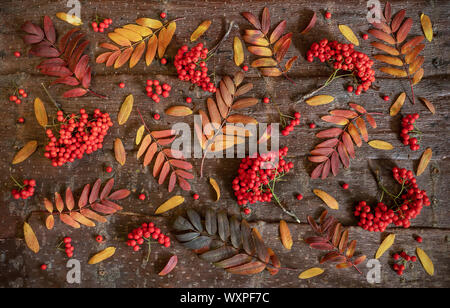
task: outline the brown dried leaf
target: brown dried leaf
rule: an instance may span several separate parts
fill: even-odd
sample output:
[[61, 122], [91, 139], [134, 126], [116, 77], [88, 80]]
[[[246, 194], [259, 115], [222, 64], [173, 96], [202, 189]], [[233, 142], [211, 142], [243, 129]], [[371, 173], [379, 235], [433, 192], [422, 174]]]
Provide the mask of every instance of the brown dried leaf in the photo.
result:
[[388, 46], [382, 43], [378, 42], [371, 42], [370, 44], [374, 47], [389, 54], [393, 56], [399, 56], [400, 54], [397, 49], [394, 48], [390, 46]]
[[259, 101], [259, 99], [255, 98], [244, 98], [233, 103], [232, 108], [234, 110], [236, 110], [250, 107], [256, 105]]
[[287, 224], [283, 219], [282, 221], [281, 219], [279, 228], [280, 230], [280, 235], [282, 243], [285, 248], [289, 250], [292, 248], [293, 242], [291, 234], [289, 228]]
[[167, 115], [179, 117], [191, 115], [193, 112], [189, 107], [183, 106], [173, 106], [169, 108], [164, 112], [167, 114]]
[[48, 121], [47, 113], [44, 105], [42, 101], [38, 98], [36, 98], [34, 102], [34, 110], [36, 118], [38, 122], [42, 127], [46, 128]]
[[126, 152], [123, 144], [120, 138], [116, 138], [115, 142], [114, 143], [114, 151], [116, 160], [123, 166], [125, 164], [126, 160]]
[[419, 176], [424, 172], [428, 165], [432, 157], [432, 150], [431, 148], [427, 148], [423, 153], [420, 160], [419, 164], [417, 168], [416, 175]]
[[[178, 260], [177, 256], [176, 255], [172, 255], [168, 262], [163, 269], [158, 275], [160, 276], [164, 276], [168, 274], [176, 267]], [[192, 38], [191, 39], [192, 41]]]
[[385, 32], [375, 29], [369, 29], [367, 32], [377, 38], [391, 45], [394, 45], [396, 42], [394, 38], [390, 35], [385, 33]]
[[40, 246], [37, 238], [31, 226], [26, 222], [25, 221], [23, 229], [24, 231], [24, 236], [26, 244], [30, 250], [31, 250], [35, 253], [38, 253], [40, 249]]
[[300, 34], [305, 34], [309, 32], [315, 25], [317, 20], [317, 15], [314, 11], [313, 14], [313, 15], [310, 21], [306, 27]]
[[34, 141], [30, 141], [22, 148], [16, 153], [13, 159], [12, 164], [16, 164], [20, 163], [24, 161], [29, 157], [36, 151], [37, 147], [37, 141], [33, 140]]
[[430, 111], [433, 114], [435, 114], [436, 110], [435, 111], [435, 106], [427, 99], [422, 97], [420, 98], [421, 100], [426, 106]]
[[255, 125], [259, 122], [254, 118], [249, 116], [237, 114], [232, 114], [234, 115], [230, 115], [227, 119], [227, 122], [237, 124], [237, 123], [241, 123], [245, 125], [248, 124], [255, 124]]
[[276, 67], [273, 67], [269, 68], [260, 68], [260, 71], [263, 76], [270, 77], [276, 77], [281, 76], [283, 72], [277, 68]]
[[270, 29], [270, 23], [271, 25], [269, 9], [266, 7], [265, 6], [262, 13], [261, 24], [261, 30], [264, 34], [268, 34], [268, 33]]

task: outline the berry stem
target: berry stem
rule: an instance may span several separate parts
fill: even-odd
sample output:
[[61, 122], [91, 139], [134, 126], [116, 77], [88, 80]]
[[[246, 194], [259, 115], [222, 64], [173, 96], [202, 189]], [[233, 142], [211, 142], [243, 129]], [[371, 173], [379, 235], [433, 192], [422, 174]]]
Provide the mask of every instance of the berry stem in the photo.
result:
[[210, 58], [215, 55], [222, 43], [227, 39], [230, 34], [235, 22], [234, 21], [234, 20], [230, 22], [228, 29], [224, 36], [221, 39], [208, 53], [208, 55], [206, 59], [204, 60], [205, 62], [209, 60], [209, 58]]
[[62, 109], [61, 105], [58, 104], [53, 98], [48, 91], [44, 84], [45, 83], [41, 83], [41, 85], [52, 103], [54, 104], [57, 109], [58, 110], [65, 112]]

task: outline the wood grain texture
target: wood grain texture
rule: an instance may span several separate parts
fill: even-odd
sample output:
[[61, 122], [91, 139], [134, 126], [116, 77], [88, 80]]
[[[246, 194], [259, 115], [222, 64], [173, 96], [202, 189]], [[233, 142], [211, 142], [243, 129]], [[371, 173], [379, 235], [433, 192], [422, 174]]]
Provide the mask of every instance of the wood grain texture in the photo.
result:
[[[310, 233], [307, 224], [296, 224], [273, 204], [257, 204], [248, 218], [261, 232], [266, 242], [277, 254], [283, 266], [299, 270], [284, 270], [274, 277], [265, 272], [251, 277], [233, 276], [202, 261], [193, 253], [175, 243], [174, 248], [154, 248], [149, 263], [144, 265], [145, 252], [134, 253], [125, 243], [126, 234], [139, 224], [150, 219], [159, 225], [164, 233], [171, 235], [170, 224], [175, 214], [181, 214], [187, 207], [225, 209], [231, 214], [240, 214], [230, 186], [241, 159], [207, 159], [204, 177], [199, 179], [200, 159], [187, 159], [194, 165], [193, 193], [183, 192], [178, 186], [169, 196], [166, 184], [159, 186], [151, 174], [151, 165], [143, 169], [136, 157], [135, 135], [142, 122], [134, 111], [124, 127], [114, 124], [105, 140], [103, 149], [61, 168], [54, 168], [43, 155], [43, 146], [46, 142], [45, 132], [35, 120], [32, 101], [37, 97], [41, 97], [50, 115], [57, 112], [41, 87], [42, 82], [48, 85], [54, 79], [40, 75], [35, 68], [41, 59], [29, 56], [21, 38], [20, 25], [28, 19], [40, 25], [45, 14], [52, 17], [59, 37], [72, 27], [54, 17], [56, 12], [67, 10], [65, 1], [7, 0], [0, 3], [0, 91], [3, 101], [0, 135], [0, 179], [2, 184], [0, 198], [0, 287], [334, 287], [450, 287], [450, 268], [449, 248], [450, 220], [447, 203], [450, 190], [449, 127], [450, 68], [448, 64], [450, 48], [445, 39], [449, 35], [448, 20], [449, 2], [436, 3], [423, 0], [391, 1], [394, 12], [406, 6], [408, 16], [415, 20], [410, 34], [421, 35], [419, 16], [424, 11], [433, 21], [435, 36], [422, 53], [425, 58], [423, 80], [415, 88], [417, 97], [425, 97], [437, 107], [433, 116], [418, 99], [413, 106], [408, 96], [401, 113], [420, 112], [418, 126], [423, 133], [420, 151], [412, 152], [401, 144], [399, 136], [401, 116], [391, 117], [387, 114], [391, 103], [382, 100], [383, 95], [394, 97], [403, 91], [410, 92], [408, 83], [377, 72], [376, 86], [380, 91], [370, 90], [359, 97], [350, 95], [345, 91], [346, 81], [338, 80], [320, 93], [334, 96], [335, 100], [328, 105], [314, 107], [304, 104], [293, 107], [291, 101], [323, 84], [331, 72], [324, 64], [306, 62], [303, 57], [312, 42], [323, 37], [344, 41], [336, 26], [344, 22], [353, 29], [358, 37], [368, 29], [365, 2], [357, 6], [347, 0], [316, 3], [296, 0], [270, 1], [270, 12], [273, 26], [287, 17], [287, 31], [294, 31], [293, 44], [286, 57], [300, 56], [289, 74], [295, 85], [283, 78], [261, 78], [255, 68], [248, 71], [245, 82], [254, 82], [253, 97], [270, 96], [272, 104], [258, 104], [245, 112], [260, 122], [278, 122], [279, 118], [274, 103], [287, 115], [299, 110], [302, 114], [301, 123], [289, 136], [281, 138], [281, 144], [289, 146], [288, 160], [294, 161], [294, 170], [278, 188], [280, 199], [305, 222], [307, 215], [317, 216], [325, 206], [311, 191], [316, 188], [326, 191], [338, 200], [341, 209], [329, 212], [345, 225], [356, 226], [352, 212], [355, 202], [362, 200], [376, 203], [376, 183], [369, 169], [369, 164], [381, 167], [388, 182], [387, 170], [395, 164], [415, 170], [423, 150], [428, 147], [433, 148], [433, 157], [427, 169], [418, 179], [419, 186], [427, 190], [433, 206], [424, 209], [408, 230], [394, 228], [387, 231], [397, 233], [396, 242], [389, 253], [403, 249], [412, 254], [417, 246], [413, 235], [421, 235], [425, 241], [420, 245], [433, 260], [436, 272], [434, 277], [429, 277], [418, 263], [400, 279], [391, 268], [392, 261], [387, 254], [382, 257], [382, 283], [370, 286], [365, 277], [350, 269], [338, 270], [327, 264], [325, 274], [311, 280], [301, 281], [296, 277], [304, 270], [316, 266], [323, 253], [311, 250], [301, 239]], [[199, 40], [211, 48], [225, 32], [227, 22], [235, 20], [236, 26], [208, 66], [216, 72], [218, 81], [225, 74], [233, 75], [239, 69], [233, 64], [232, 38], [251, 27], [239, 14], [243, 11], [250, 11], [259, 15], [267, 2], [257, 0], [243, 1], [174, 1], [105, 0], [83, 2], [81, 12], [84, 23], [81, 27], [91, 42], [88, 52], [93, 71], [92, 89], [111, 98], [105, 101], [91, 96], [74, 99], [60, 99], [67, 86], [53, 86], [48, 90], [66, 112], [77, 112], [81, 107], [91, 112], [96, 108], [106, 111], [115, 119], [125, 97], [131, 93], [151, 130], [168, 129], [180, 119], [163, 115], [168, 107], [181, 104], [187, 96], [193, 97], [193, 111], [206, 108], [207, 94], [178, 81], [171, 60], [180, 46], [189, 43], [189, 37], [200, 21], [210, 19], [214, 23]], [[132, 195], [121, 203], [125, 209], [92, 229], [72, 230], [58, 222], [52, 232], [46, 231], [44, 224], [45, 217], [34, 213], [29, 220], [41, 244], [41, 252], [35, 255], [26, 248], [21, 229], [24, 220], [32, 210], [43, 209], [42, 200], [70, 186], [77, 199], [85, 183], [93, 183], [99, 177], [105, 180], [112, 175], [104, 172], [105, 166], [114, 166], [115, 187], [125, 187], [133, 191]], [[131, 71], [125, 66], [117, 70], [95, 63], [94, 58], [104, 50], [97, 45], [109, 41], [106, 35], [92, 32], [89, 23], [94, 19], [95, 11], [113, 19], [112, 28], [134, 22], [137, 17], [156, 18], [161, 11], [168, 12], [168, 19], [186, 16], [184, 20], [179, 21], [174, 39], [167, 51], [169, 63], [165, 66], [156, 61], [148, 68], [142, 60]], [[349, 168], [326, 180], [311, 180], [309, 176], [315, 165], [307, 160], [308, 152], [321, 141], [313, 135], [330, 125], [319, 119], [333, 109], [344, 109], [351, 100], [362, 105], [370, 112], [380, 112], [385, 115], [375, 116], [378, 125], [376, 129], [368, 128], [369, 140], [378, 139], [390, 142], [395, 148], [389, 152], [372, 149], [366, 144], [356, 150], [356, 159], [352, 160]], [[63, 236], [72, 236], [76, 247], [75, 258], [82, 262], [82, 285], [70, 285], [65, 282], [67, 257], [54, 249]], [[383, 237], [351, 226], [349, 238], [358, 240], [357, 251], [372, 257]], [[36, 195], [26, 201], [14, 201], [10, 194], [13, 184], [9, 177], [10, 173], [17, 178], [33, 178], [37, 180]], [[171, 96], [155, 105], [145, 94], [145, 81], [148, 77], [172, 84]], [[39, 148], [29, 159], [15, 166], [10, 165], [14, 155], [28, 140], [38, 140]], [[179, 194], [186, 198], [185, 204], [159, 217], [151, 216], [157, 207], [171, 196]], [[106, 246], [117, 246], [117, 251], [113, 258], [95, 266], [86, 264], [90, 257]], [[284, 249], [279, 238], [279, 219], [288, 221], [294, 243], [291, 251]], [[118, 136], [122, 139], [129, 158], [122, 168], [114, 159], [113, 142]], [[29, 97], [19, 106], [8, 101], [13, 81], [28, 91]], [[179, 261], [175, 270], [165, 277], [157, 276], [172, 254], [178, 255]], [[298, 34], [309, 22], [313, 9], [318, 15], [317, 25], [306, 35]], [[221, 189], [221, 200], [215, 203], [215, 192], [209, 187], [208, 178], [213, 176]], [[361, 50], [370, 54], [378, 53], [368, 42], [361, 40]], [[97, 233], [107, 238], [104, 247], [95, 242]], [[333, 13], [332, 21], [326, 21], [322, 15], [325, 8]], [[148, 197], [147, 201], [139, 201], [137, 195], [144, 190]], [[43, 273], [38, 266], [47, 261], [50, 269]], [[246, 51], [245, 65], [256, 59]], [[152, 119], [154, 112], [162, 115], [160, 122]], [[17, 60], [12, 54], [17, 50], [24, 55]], [[23, 116], [26, 124], [16, 124], [17, 118]], [[339, 186], [347, 182], [351, 188], [346, 191]], [[191, 196], [195, 192], [201, 196], [195, 203]], [[295, 199], [297, 192], [304, 195], [302, 202]], [[193, 128], [193, 116], [184, 120]], [[309, 129], [307, 123], [316, 122], [317, 128]], [[365, 275], [368, 270], [363, 263], [360, 267]], [[120, 82], [127, 84], [125, 90], [118, 87]]]

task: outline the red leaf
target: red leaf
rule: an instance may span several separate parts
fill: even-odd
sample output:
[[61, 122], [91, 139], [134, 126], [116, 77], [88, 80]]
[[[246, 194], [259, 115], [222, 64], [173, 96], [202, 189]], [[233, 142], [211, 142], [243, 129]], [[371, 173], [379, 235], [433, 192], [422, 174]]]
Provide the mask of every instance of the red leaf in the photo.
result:
[[73, 74], [67, 67], [63, 66], [50, 66], [49, 65], [42, 67], [40, 70], [41, 73], [46, 75], [60, 77], [67, 77]]
[[45, 35], [49, 41], [53, 44], [55, 43], [56, 39], [56, 35], [52, 20], [48, 16], [44, 16], [44, 29]]
[[406, 19], [398, 31], [396, 35], [397, 43], [399, 44], [403, 42], [406, 38], [411, 29], [413, 21], [412, 18], [407, 18], [409, 19]]
[[52, 47], [46, 46], [35, 46], [30, 50], [30, 54], [41, 57], [51, 58], [60, 56], [60, 52], [56, 49]]
[[159, 276], [164, 276], [170, 273], [175, 267], [177, 265], [178, 259], [176, 255], [173, 255], [169, 260], [168, 262], [163, 269], [159, 274]]
[[406, 13], [406, 10], [404, 9], [402, 9], [395, 15], [391, 23], [391, 29], [394, 33], [399, 29], [400, 25], [401, 25]]
[[310, 246], [312, 248], [320, 250], [332, 250], [334, 248], [331, 244], [327, 243], [311, 243]]
[[300, 34], [305, 34], [309, 32], [315, 25], [317, 20], [317, 16], [315, 12], [313, 12], [313, 15], [308, 25], [307, 26]]
[[306, 237], [305, 241], [307, 244], [318, 243], [326, 243], [327, 241], [327, 239], [323, 237], [315, 236], [307, 238]]
[[349, 166], [349, 158], [344, 146], [342, 142], [339, 142], [338, 148], [338, 152], [341, 159], [341, 161], [345, 168], [348, 168]]
[[29, 21], [26, 21], [22, 26], [22, 30], [30, 34], [35, 35], [42, 38], [41, 39], [41, 41], [44, 37], [44, 33], [42, 29], [38, 26], [34, 24]]
[[74, 208], [75, 203], [73, 195], [71, 190], [70, 187], [67, 187], [65, 194], [65, 200], [67, 209], [70, 211]]
[[69, 61], [69, 68], [72, 70], [74, 70], [76, 65], [79, 61], [85, 49], [86, 49], [90, 42], [88, 41], [84, 41], [84, 42], [78, 45], [74, 51], [72, 56], [70, 60]]
[[286, 28], [286, 24], [287, 24], [286, 20], [284, 20], [279, 23], [279, 24], [273, 31], [270, 37], [270, 41], [272, 44], [276, 42], [281, 36], [284, 32]]
[[186, 179], [193, 179], [194, 177], [194, 175], [193, 174], [183, 170], [179, 169], [174, 172], [177, 174], [177, 175], [182, 177]]
[[391, 12], [391, 6], [389, 2], [387, 2], [385, 6], [384, 12], [384, 16], [387, 23], [388, 21], [388, 24], [391, 20], [392, 13]]
[[234, 274], [247, 275], [251, 275], [259, 273], [265, 269], [266, 268], [265, 264], [259, 261], [254, 261], [245, 264], [229, 268], [226, 269], [227, 272]]
[[83, 189], [82, 193], [78, 202], [78, 206], [81, 208], [85, 206], [86, 205], [88, 201], [88, 197], [90, 190], [90, 184], [86, 184], [84, 188]]
[[334, 150], [333, 148], [329, 147], [320, 147], [315, 149], [310, 152], [313, 155], [322, 155], [327, 156], [333, 152]]
[[80, 60], [77, 64], [74, 70], [75, 76], [81, 81], [86, 71], [89, 59], [88, 55], [83, 55]]
[[84, 33], [80, 33], [77, 35], [69, 41], [64, 52], [63, 58], [67, 60], [71, 59], [73, 52], [77, 45], [80, 41], [85, 35]]
[[339, 171], [339, 157], [337, 152], [335, 151], [334, 151], [331, 156], [331, 169], [334, 176], [338, 176], [337, 175]]
[[328, 160], [328, 157], [326, 156], [309, 156], [308, 159], [309, 161], [317, 163], [320, 163]]
[[349, 103], [349, 106], [353, 109], [359, 112], [359, 113], [366, 114], [367, 112], [363, 107], [357, 104], [353, 103]]
[[116, 209], [112, 208], [102, 204], [97, 203], [93, 203], [95, 204], [92, 204], [91, 208], [96, 211], [105, 214], [112, 214], [116, 212]]
[[86, 89], [80, 88], [76, 88], [71, 90], [70, 90], [64, 93], [63, 96], [63, 97], [68, 98], [79, 97], [85, 95], [88, 91]]
[[91, 81], [91, 67], [88, 67], [88, 68], [85, 73], [83, 77], [82, 78], [82, 86], [85, 88], [89, 88]]
[[89, 203], [91, 204], [95, 202], [95, 201], [99, 199], [99, 193], [101, 184], [101, 180], [99, 179], [97, 179], [93, 186], [89, 196]]
[[322, 172], [321, 178], [323, 179], [327, 178], [328, 175], [330, 171], [331, 165], [329, 158], [324, 164], [324, 166]]
[[155, 131], [151, 132], [151, 135], [155, 138], [157, 139], [171, 137], [169, 136], [173, 136], [177, 133], [176, 132], [175, 130], [163, 130], [159, 131]]
[[51, 83], [52, 85], [55, 84], [64, 84], [72, 86], [76, 86], [79, 85], [79, 81], [76, 78], [68, 76], [66, 77], [60, 78], [56, 80]]
[[261, 22], [261, 31], [265, 34], [267, 34], [270, 29], [270, 15], [269, 10], [266, 6], [263, 10]]
[[170, 164], [175, 167], [187, 170], [191, 170], [193, 168], [192, 164], [189, 163], [185, 161], [181, 160], [172, 159], [168, 161], [170, 162]]
[[42, 41], [42, 38], [40, 36], [34, 35], [28, 34], [30, 35], [25, 35], [23, 38], [24, 43], [29, 45], [38, 43]]
[[338, 128], [331, 128], [320, 132], [316, 134], [316, 137], [321, 138], [327, 138], [338, 137], [343, 131], [342, 129]]
[[125, 198], [129, 196], [130, 195], [130, 191], [126, 189], [122, 189], [114, 192], [110, 195], [107, 198], [111, 200], [120, 200]]
[[166, 179], [168, 174], [169, 174], [170, 169], [170, 165], [168, 161], [166, 161], [163, 166], [161, 170], [160, 175], [158, 182], [159, 185], [163, 184]]
[[178, 179], [179, 184], [182, 189], [186, 191], [189, 191], [191, 189], [191, 185], [183, 178], [179, 176]]
[[244, 12], [240, 14], [249, 21], [255, 28], [260, 29], [261, 29], [261, 25], [259, 21], [252, 13], [248, 12]]
[[67, 43], [69, 39], [72, 35], [74, 33], [80, 30], [78, 28], [74, 28], [69, 31], [60, 39], [59, 46], [59, 50], [62, 52], [64, 52], [67, 46]]
[[342, 139], [344, 146], [351, 158], [355, 158], [355, 151], [354, 149], [353, 142], [351, 139], [350, 135], [346, 132], [344, 132], [342, 136]]
[[291, 39], [287, 39], [280, 47], [277, 51], [276, 54], [276, 58], [278, 62], [281, 62], [285, 56], [289, 48], [292, 41]]
[[119, 211], [123, 209], [121, 206], [115, 203], [108, 200], [103, 200], [102, 199], [101, 204], [107, 206], [116, 210], [117, 211]]
[[100, 197], [101, 200], [105, 199], [109, 195], [114, 184], [114, 178], [111, 178], [104, 186], [101, 192]]
[[319, 177], [322, 173], [323, 168], [324, 164], [321, 164], [319, 165], [312, 171], [311, 176], [312, 179], [316, 179], [319, 178]]
[[67, 65], [65, 61], [63, 59], [59, 58], [52, 58], [42, 61], [37, 67], [38, 69], [42, 68], [46, 66], [65, 66]]
[[331, 139], [330, 139], [323, 142], [317, 145], [315, 148], [322, 148], [333, 147], [337, 144], [339, 140], [335, 138]]
[[177, 176], [177, 175], [174, 170], [171, 174], [170, 178], [169, 179], [168, 189], [169, 193], [172, 192], [176, 184]]

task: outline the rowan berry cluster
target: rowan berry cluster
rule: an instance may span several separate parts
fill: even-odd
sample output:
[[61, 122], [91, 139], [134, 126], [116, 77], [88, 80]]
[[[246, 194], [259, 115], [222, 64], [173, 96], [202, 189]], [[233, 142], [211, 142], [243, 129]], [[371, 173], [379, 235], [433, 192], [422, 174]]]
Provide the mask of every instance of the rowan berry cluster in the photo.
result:
[[36, 181], [33, 179], [25, 179], [24, 181], [23, 179], [23, 184], [21, 184], [16, 181], [15, 181], [17, 186], [20, 187], [17, 189], [12, 189], [11, 193], [14, 199], [27, 199], [32, 196], [33, 196], [35, 191]]
[[425, 190], [419, 189], [412, 171], [401, 168], [394, 167], [392, 170], [394, 179], [403, 186], [399, 194], [395, 195], [391, 194], [382, 186], [383, 192], [389, 195], [395, 203], [390, 207], [382, 202], [378, 203], [374, 210], [364, 201], [360, 201], [356, 207], [354, 212], [354, 216], [359, 217], [360, 221], [358, 223], [362, 228], [371, 232], [384, 232], [388, 225], [392, 223], [398, 226], [402, 226], [409, 229], [411, 223], [410, 220], [416, 218], [420, 213], [424, 205], [428, 207], [431, 203]]
[[[372, 68], [374, 63], [367, 54], [354, 50], [354, 44], [344, 44], [334, 41], [329, 42], [327, 39], [323, 39], [319, 42], [313, 43], [306, 55], [307, 61], [312, 62], [317, 58], [322, 62], [327, 61], [336, 71], [338, 70], [349, 71], [356, 79], [358, 84], [355, 93], [356, 95], [360, 95], [363, 91], [367, 91], [375, 80], [375, 72]], [[348, 87], [347, 91], [353, 91], [353, 87]]]
[[215, 93], [216, 89], [215, 85], [211, 81], [211, 79], [208, 75], [208, 70], [206, 62], [208, 55], [208, 49], [204, 47], [203, 43], [198, 43], [196, 46], [189, 50], [188, 46], [184, 45], [179, 49], [177, 54], [174, 59], [174, 64], [178, 74], [178, 78], [183, 81], [189, 81], [193, 84], [197, 85], [205, 91]]
[[282, 135], [284, 136], [288, 136], [294, 129], [294, 127], [300, 124], [300, 119], [301, 115], [298, 111], [294, 114], [294, 118], [291, 119], [288, 125], [284, 126], [281, 132]]
[[64, 241], [58, 246], [58, 248], [62, 245], [64, 245], [65, 249], [66, 250], [64, 250], [67, 256], [67, 257], [71, 258], [73, 255], [74, 250], [74, 246], [72, 246], [72, 239], [70, 237], [66, 237], [62, 240]]
[[94, 32], [99, 32], [103, 33], [112, 23], [113, 22], [112, 19], [108, 18], [106, 19], [104, 19], [100, 22], [98, 22], [98, 19], [96, 22], [92, 22], [91, 25], [93, 29]]
[[21, 98], [26, 98], [28, 97], [28, 93], [23, 89], [19, 89], [18, 89], [16, 94], [16, 92], [12, 95], [9, 98], [9, 99], [11, 102], [15, 102], [17, 104], [21, 104], [22, 102], [22, 100], [17, 96], [23, 97]]
[[166, 98], [170, 96], [171, 87], [169, 84], [165, 83], [161, 85], [160, 81], [158, 80], [147, 80], [146, 83], [146, 87], [145, 89], [147, 93], [147, 96], [151, 98], [155, 103], [159, 103], [160, 99], [159, 95], [162, 95], [162, 97]]
[[50, 141], [46, 146], [44, 156], [52, 160], [52, 166], [61, 166], [68, 162], [72, 162], [76, 159], [81, 159], [84, 154], [90, 154], [103, 147], [103, 141], [109, 129], [113, 124], [108, 113], [101, 113], [100, 109], [95, 109], [91, 120], [84, 109], [80, 109], [80, 115], [72, 114], [66, 118], [61, 110], [57, 112], [57, 121], [60, 123], [59, 128], [59, 137], [57, 138], [51, 129], [47, 129], [46, 133]]
[[139, 227], [135, 229], [130, 233], [128, 235], [127, 245], [131, 247], [135, 251], [140, 251], [140, 245], [144, 244], [145, 241], [150, 242], [152, 239], [157, 241], [157, 242], [165, 247], [170, 247], [171, 243], [170, 238], [162, 233], [160, 229], [155, 226], [153, 222], [144, 223]]
[[416, 262], [418, 257], [409, 255], [404, 251], [403, 250], [400, 254], [396, 253], [393, 256], [394, 260], [397, 261], [393, 266], [393, 270], [400, 276], [403, 275], [403, 271], [404, 271], [408, 262]]
[[254, 155], [253, 157], [249, 157], [242, 159], [238, 171], [238, 176], [232, 181], [232, 188], [237, 199], [237, 203], [242, 206], [246, 214], [250, 214], [250, 209], [246, 206], [258, 202], [270, 202], [274, 196], [273, 197], [272, 185], [287, 173], [294, 167], [293, 163], [285, 161], [284, 158], [288, 151], [288, 147], [284, 147], [277, 152], [272, 152]]
[[401, 131], [400, 136], [404, 145], [409, 145], [411, 150], [414, 151], [419, 150], [420, 146], [419, 145], [419, 141], [417, 138], [417, 136], [421, 135], [421, 132], [416, 128], [414, 124], [417, 119], [419, 119], [419, 114], [415, 113], [413, 114], [409, 114], [403, 117], [401, 123], [401, 127], [402, 127]]

